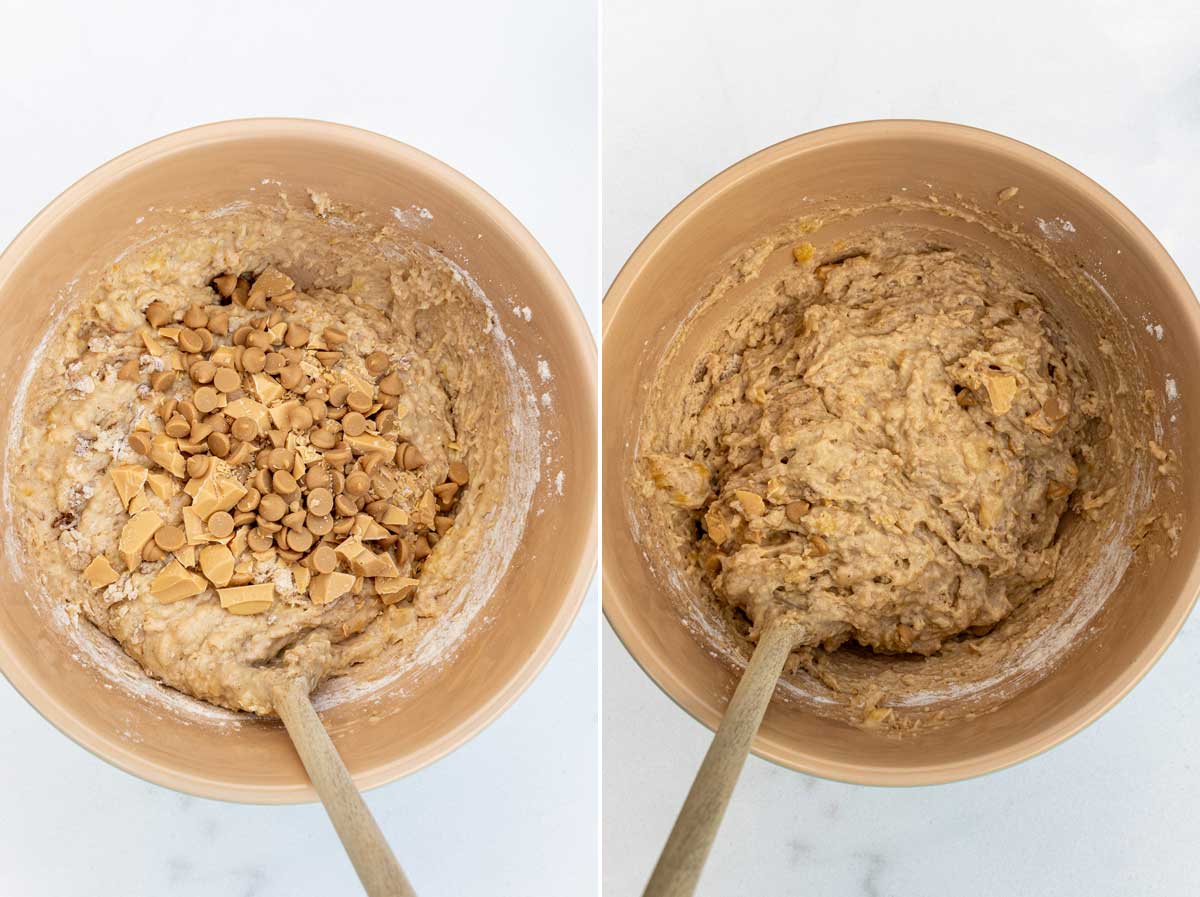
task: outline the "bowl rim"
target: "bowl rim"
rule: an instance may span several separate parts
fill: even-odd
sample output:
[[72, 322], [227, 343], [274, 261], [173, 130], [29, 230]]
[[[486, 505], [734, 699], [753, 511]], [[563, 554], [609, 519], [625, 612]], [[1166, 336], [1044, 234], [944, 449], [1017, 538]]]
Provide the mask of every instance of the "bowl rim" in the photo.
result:
[[[1200, 333], [1200, 304], [1176, 263], [1145, 224], [1104, 187], [1061, 159], [1017, 139], [969, 125], [925, 119], [875, 119], [832, 125], [779, 141], [728, 166], [686, 196], [655, 225], [622, 266], [604, 296], [601, 332], [602, 345], [645, 268], [678, 231], [717, 196], [735, 188], [742, 180], [778, 162], [816, 149], [884, 138], [930, 140], [985, 149], [1030, 164], [1044, 176], [1074, 189], [1115, 217], [1169, 282], [1171, 295], [1189, 321], [1192, 333]], [[966, 760], [898, 769], [832, 761], [757, 734], [751, 747], [753, 754], [784, 768], [852, 785], [915, 786], [950, 783], [989, 774], [1032, 758], [1071, 738], [1105, 714], [1138, 684], [1171, 644], [1191, 613], [1200, 592], [1200, 553], [1192, 559], [1187, 581], [1155, 635], [1118, 678], [1058, 723], [1005, 749], [992, 750]], [[646, 649], [645, 641], [613, 598], [622, 588], [602, 568], [603, 612], [611, 628], [635, 662], [668, 698], [701, 724], [715, 732], [722, 715], [709, 709], [660, 655]], [[603, 536], [627, 527], [609, 521]], [[621, 448], [605, 444], [605, 453]]]
[[[110, 181], [144, 165], [158, 162], [175, 153], [208, 144], [265, 137], [323, 140], [383, 154], [431, 179], [441, 181], [507, 233], [551, 300], [563, 308], [570, 346], [593, 385], [591, 409], [595, 418], [595, 385], [598, 379], [596, 342], [566, 280], [540, 244], [509, 210], [478, 184], [448, 164], [408, 144], [367, 129], [318, 119], [290, 117], [251, 117], [205, 123], [157, 137], [124, 152], [77, 179], [43, 207], [0, 253], [0, 290], [28, 251], [80, 202]], [[31, 707], [63, 734], [96, 757], [137, 778], [192, 796], [242, 803], [293, 804], [314, 802], [319, 798], [311, 784], [278, 786], [246, 785], [199, 775], [139, 756], [119, 740], [80, 725], [27, 671], [13, 664], [7, 652], [0, 650], [0, 672]], [[597, 566], [598, 491], [593, 498], [585, 549], [580, 553], [563, 600], [543, 639], [499, 692], [468, 715], [457, 726], [409, 757], [382, 763], [355, 772], [351, 777], [361, 792], [375, 788], [421, 770], [465, 744], [491, 724], [525, 692], [552, 657], [578, 614]]]

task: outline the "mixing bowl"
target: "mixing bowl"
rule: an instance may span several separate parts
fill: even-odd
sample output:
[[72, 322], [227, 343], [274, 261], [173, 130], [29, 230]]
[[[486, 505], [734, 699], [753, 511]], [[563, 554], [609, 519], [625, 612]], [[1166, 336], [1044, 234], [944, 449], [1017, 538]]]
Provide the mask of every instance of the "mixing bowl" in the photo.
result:
[[[630, 474], [637, 462], [639, 426], [657, 378], [674, 383], [691, 376], [702, 344], [718, 332], [745, 291], [768, 279], [747, 274], [793, 263], [786, 243], [764, 259], [756, 254], [762, 237], [823, 218], [830, 221], [802, 239], [833, 248], [860, 226], [919, 226], [937, 229], [950, 245], [985, 246], [1028, 276], [1084, 354], [1100, 365], [1097, 346], [1112, 345], [1134, 373], [1120, 408], [1144, 421], [1134, 463], [1115, 474], [1142, 486], [1157, 477], [1151, 440], [1174, 454], [1179, 475], [1143, 489], [1105, 527], [1072, 518], [1062, 526], [1064, 552], [1090, 559], [1077, 578], [1052, 583], [1062, 597], [1061, 612], [1039, 635], [1024, 661], [987, 682], [926, 699], [924, 723], [897, 734], [827, 712], [837, 702], [803, 671], [783, 677], [753, 747], [756, 754], [794, 769], [845, 781], [872, 784], [925, 784], [965, 778], [1021, 761], [1067, 738], [1111, 707], [1147, 672], [1181, 626], [1200, 587], [1200, 532], [1192, 518], [1199, 484], [1186, 474], [1200, 463], [1200, 417], [1191, 404], [1200, 389], [1200, 307], [1174, 262], [1141, 222], [1101, 187], [1066, 164], [1018, 141], [964, 126], [920, 121], [877, 121], [839, 126], [786, 140], [734, 165], [695, 191], [659, 223], [626, 263], [605, 298], [603, 355], [604, 607], [609, 621], [633, 657], [672, 699], [713, 729], [746, 662], [747, 648], [699, 610], [685, 578], [648, 553]], [[1070, 281], [1103, 310], [1104, 326], [1056, 287]], [[867, 670], [924, 660], [859, 654], [850, 661]], [[868, 208], [860, 218], [838, 219], [831, 209]], [[721, 302], [703, 302], [720, 284]], [[669, 351], [681, 332], [682, 349]]]
[[[595, 562], [595, 348], [567, 284], [529, 233], [484, 190], [444, 164], [404, 144], [349, 127], [313, 121], [263, 119], [210, 124], [157, 139], [106, 164], [73, 185], [37, 216], [0, 257], [0, 321], [8, 348], [0, 365], [0, 385], [11, 398], [54, 313], [72, 296], [85, 295], [97, 272], [181, 209], [209, 210], [288, 195], [304, 201], [310, 189], [363, 211], [372, 225], [387, 224], [440, 251], [472, 277], [496, 306], [519, 368], [538, 394], [547, 393], [539, 418], [541, 469], [519, 546], [507, 569], [494, 570], [493, 587], [452, 652], [416, 675], [329, 705], [315, 694], [327, 728], [359, 787], [369, 788], [410, 773], [463, 744], [511, 704], [544, 665], [578, 610]], [[277, 804], [316, 797], [281, 724], [217, 710], [153, 685], [87, 623], [73, 625], [60, 613], [46, 612], [7, 562], [0, 571], [0, 670], [52, 724], [100, 757], [145, 779], [202, 796]], [[11, 440], [12, 403], [0, 408], [0, 432]], [[0, 509], [0, 530], [10, 533], [9, 508]]]

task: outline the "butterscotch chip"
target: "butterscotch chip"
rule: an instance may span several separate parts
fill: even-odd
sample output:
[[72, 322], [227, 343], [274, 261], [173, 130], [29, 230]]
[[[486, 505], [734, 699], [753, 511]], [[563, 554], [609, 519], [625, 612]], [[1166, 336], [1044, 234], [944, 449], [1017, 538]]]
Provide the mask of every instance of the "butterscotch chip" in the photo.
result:
[[234, 303], [240, 306], [245, 306], [248, 298], [249, 290], [251, 285], [249, 280], [243, 276], [239, 276], [232, 297]]
[[207, 448], [213, 455], [219, 458], [228, 458], [232, 445], [232, 441], [227, 434], [213, 432], [207, 438]]
[[294, 453], [289, 449], [282, 447], [272, 449], [268, 461], [268, 465], [272, 471], [288, 470], [292, 468], [294, 459]]
[[352, 452], [349, 446], [343, 446], [323, 453], [323, 458], [330, 466], [341, 467], [350, 462], [352, 458]]
[[195, 479], [201, 478], [207, 473], [211, 463], [211, 457], [203, 455], [194, 455], [186, 460], [186, 468], [188, 476]]
[[164, 400], [158, 407], [158, 413], [160, 418], [164, 423], [172, 417], [175, 413], [179, 403], [177, 399], [169, 398]]
[[398, 408], [399, 404], [399, 400], [397, 396], [389, 395], [381, 395], [378, 401], [379, 407], [382, 409], [390, 410]]
[[393, 396], [397, 396], [401, 394], [402, 390], [402, 386], [398, 373], [392, 372], [380, 380], [378, 385], [381, 392], [386, 395]]
[[[83, 574], [93, 588], [104, 588], [121, 578], [104, 555], [97, 555], [84, 570]], [[328, 550], [332, 555], [332, 549]]]
[[384, 458], [383, 454], [374, 452], [362, 456], [359, 463], [363, 471], [368, 474], [372, 474], [379, 465], [383, 462]]
[[[265, 450], [259, 453], [259, 466], [252, 479], [253, 487], [262, 494], [266, 494], [272, 491], [272, 486], [271, 473], [267, 465], [269, 461], [270, 450]], [[264, 455], [266, 455], [266, 462], [264, 462]]]
[[250, 458], [253, 452], [253, 449], [250, 443], [239, 441], [233, 445], [229, 453], [224, 460], [232, 467], [236, 467], [246, 463]]
[[469, 470], [463, 462], [457, 461], [449, 463], [448, 472], [448, 479], [459, 486], [466, 486], [469, 482]]
[[161, 392], [165, 392], [171, 389], [176, 381], [176, 373], [171, 370], [154, 373], [151, 375], [150, 380], [151, 387], [156, 391]]
[[344, 384], [336, 384], [329, 392], [328, 404], [336, 408], [345, 405], [351, 390]]
[[210, 533], [219, 538], [225, 538], [233, 534], [234, 524], [232, 516], [227, 511], [217, 511], [210, 516], [207, 523], [207, 527]]
[[189, 400], [185, 400], [178, 403], [175, 411], [186, 420], [189, 424], [193, 424], [200, 419], [200, 415], [193, 403]]
[[325, 343], [330, 346], [337, 346], [345, 343], [348, 337], [345, 332], [337, 328], [326, 328], [322, 335]]
[[355, 471], [346, 477], [346, 491], [355, 496], [364, 494], [370, 489], [370, 479], [368, 475], [361, 471]]
[[242, 354], [242, 365], [245, 371], [252, 373], [262, 372], [265, 367], [266, 355], [262, 348], [254, 345], [249, 345]]
[[245, 416], [235, 419], [231, 425], [231, 432], [234, 437], [245, 442], [249, 442], [258, 437], [258, 428], [253, 418]]
[[380, 351], [375, 351], [366, 356], [365, 361], [365, 366], [369, 374], [377, 377], [387, 371], [390, 366], [390, 360], [386, 354]]
[[288, 529], [286, 537], [286, 541], [288, 548], [294, 551], [301, 552], [307, 551], [312, 545], [314, 541], [314, 537], [312, 533], [305, 529]]
[[118, 371], [117, 378], [124, 381], [136, 381], [140, 379], [140, 366], [137, 359], [129, 359], [121, 365]]
[[809, 534], [809, 542], [814, 552], [818, 556], [824, 556], [828, 554], [829, 548], [827, 541], [821, 536], [817, 534]]
[[317, 360], [322, 366], [328, 369], [333, 367], [342, 360], [341, 352], [325, 350], [321, 350], [314, 353]]
[[201, 352], [206, 353], [211, 352], [215, 344], [215, 340], [212, 333], [207, 329], [202, 327], [195, 331], [201, 339]]
[[231, 341], [234, 346], [245, 347], [247, 338], [253, 329], [247, 325], [240, 325], [234, 332]]
[[298, 366], [288, 365], [279, 372], [279, 381], [285, 388], [294, 390], [300, 385], [304, 378], [304, 374]]
[[219, 544], [207, 546], [200, 550], [199, 559], [202, 572], [218, 588], [224, 587], [228, 585], [234, 573], [235, 557], [227, 546]]
[[413, 542], [413, 555], [414, 559], [421, 560], [427, 557], [431, 552], [431, 547], [426, 536], [422, 535]]
[[241, 378], [234, 369], [226, 367], [222, 367], [216, 370], [212, 382], [217, 389], [224, 393], [231, 393], [241, 388], [242, 383]]
[[343, 432], [349, 436], [361, 436], [366, 430], [366, 419], [359, 411], [353, 411], [346, 414], [342, 419]]
[[293, 431], [300, 432], [305, 431], [312, 427], [314, 420], [312, 413], [307, 406], [302, 405], [292, 409], [289, 413], [289, 423], [290, 427]]
[[328, 408], [323, 400], [314, 398], [307, 398], [303, 406], [308, 409], [313, 423], [318, 424], [324, 421], [327, 416]]
[[372, 400], [370, 396], [360, 391], [355, 390], [350, 392], [347, 398], [347, 403], [353, 411], [362, 412], [366, 412], [371, 408]]
[[288, 324], [284, 339], [286, 345], [295, 348], [306, 346], [312, 333], [307, 328], [300, 324], [293, 322]]
[[193, 330], [186, 328], [180, 331], [178, 342], [180, 349], [188, 353], [193, 354], [201, 352], [203, 347], [203, 341], [200, 335]]
[[271, 352], [266, 355], [264, 362], [264, 373], [271, 375], [277, 375], [287, 364], [286, 358], [281, 354], [277, 352]]
[[317, 515], [310, 513], [306, 517], [306, 528], [315, 535], [319, 537], [326, 535], [332, 531], [334, 526], [334, 519], [331, 514], [321, 515]]
[[317, 546], [308, 556], [308, 565], [318, 574], [326, 574], [335, 570], [338, 563], [337, 555], [332, 548], [323, 544]]
[[184, 548], [186, 541], [182, 528], [172, 525], [165, 525], [158, 528], [155, 532], [153, 538], [154, 543], [165, 552], [174, 552]]
[[257, 519], [257, 515], [252, 511], [238, 511], [233, 516], [235, 527], [241, 527], [247, 524], [254, 523]]
[[227, 335], [229, 328], [230, 320], [229, 313], [222, 311], [216, 311], [209, 314], [207, 328], [212, 334], [219, 335]]
[[195, 382], [201, 384], [207, 384], [213, 381], [217, 368], [211, 361], [205, 360], [194, 362], [189, 369], [189, 376]]
[[172, 314], [169, 308], [161, 301], [155, 300], [148, 305], [145, 312], [145, 316], [148, 323], [153, 327], [157, 328], [166, 324], [172, 320]]
[[253, 511], [257, 508], [261, 498], [261, 491], [254, 487], [250, 487], [242, 498], [237, 503], [236, 507], [240, 512]]
[[176, 414], [167, 421], [164, 428], [167, 435], [177, 439], [187, 437], [190, 432], [190, 426], [186, 420], [180, 415]]
[[808, 513], [811, 508], [809, 502], [801, 500], [795, 500], [787, 504], [785, 508], [785, 514], [788, 520], [794, 524], [800, 523], [804, 516]]
[[144, 455], [148, 455], [151, 447], [151, 438], [149, 434], [139, 431], [132, 432], [127, 440], [130, 447], [139, 454]]
[[333, 497], [329, 489], [325, 488], [315, 488], [307, 496], [306, 506], [309, 512], [319, 516], [329, 514], [333, 507]]
[[272, 477], [272, 486], [274, 491], [280, 495], [290, 495], [298, 490], [298, 484], [296, 480], [288, 470], [276, 470]]
[[194, 392], [192, 400], [197, 410], [204, 414], [208, 414], [220, 406], [220, 400], [217, 391], [210, 386], [204, 386], [199, 388]]
[[352, 517], [357, 514], [358, 509], [356, 504], [348, 495], [342, 494], [338, 494], [334, 501], [334, 509], [338, 517]]
[[258, 506], [258, 511], [259, 515], [267, 520], [272, 522], [280, 520], [287, 511], [287, 506], [284, 500], [278, 495], [272, 493], [263, 495]]
[[238, 281], [236, 275], [227, 273], [216, 277], [213, 281], [213, 287], [223, 299], [232, 297]]
[[432, 490], [437, 498], [440, 505], [447, 508], [452, 502], [459, 488], [458, 484], [453, 482], [448, 482], [433, 488]]
[[[252, 330], [246, 335], [245, 344], [247, 351], [254, 349], [263, 353], [263, 362], [265, 365], [265, 350], [269, 349], [273, 343], [273, 337], [269, 332]], [[243, 357], [243, 364], [246, 362]]]
[[247, 534], [247, 544], [250, 550], [254, 552], [261, 552], [266, 550], [272, 546], [273, 542], [271, 535], [266, 532], [260, 527], [256, 527]]
[[337, 442], [337, 436], [331, 431], [324, 429], [320, 429], [313, 431], [310, 435], [310, 442], [315, 446], [321, 449], [333, 449]]
[[403, 461], [398, 461], [405, 470], [410, 471], [418, 469], [424, 465], [425, 461], [424, 457], [418, 448], [410, 443], [403, 446]]
[[188, 307], [184, 314], [182, 319], [184, 324], [189, 328], [196, 329], [206, 326], [208, 318], [207, 312], [200, 306], [193, 304]]

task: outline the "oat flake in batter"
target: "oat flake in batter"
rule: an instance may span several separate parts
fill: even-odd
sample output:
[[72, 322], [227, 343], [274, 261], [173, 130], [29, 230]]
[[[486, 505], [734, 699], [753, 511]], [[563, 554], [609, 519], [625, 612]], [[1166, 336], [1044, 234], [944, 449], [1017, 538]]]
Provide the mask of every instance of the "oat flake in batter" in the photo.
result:
[[126, 255], [106, 272], [94, 294], [58, 322], [30, 380], [18, 450], [8, 457], [18, 541], [48, 596], [80, 611], [157, 679], [196, 697], [232, 709], [271, 714], [273, 686], [299, 676], [311, 687], [383, 652], [398, 650], [443, 612], [443, 602], [479, 560], [492, 530], [523, 518], [523, 509], [503, 506], [515, 473], [509, 470], [512, 387], [490, 311], [455, 268], [431, 250], [376, 232], [327, 216], [333, 207], [324, 197], [315, 210], [249, 205], [191, 219]]
[[803, 622], [806, 645], [832, 650], [851, 640], [880, 652], [932, 654], [961, 633], [984, 633], [1054, 577], [1060, 549], [1055, 532], [1079, 479], [1089, 425], [1099, 410], [1084, 369], [1040, 304], [997, 260], [904, 240], [886, 232], [867, 238], [851, 257], [822, 259], [805, 243], [796, 249], [797, 264], [758, 305], [745, 309], [695, 366], [693, 381], [683, 392], [683, 412], [651, 409], [644, 424], [640, 474], [644, 493], [672, 508], [681, 532], [693, 526], [692, 559], [718, 599], [745, 612], [758, 632], [774, 615], [787, 614]]

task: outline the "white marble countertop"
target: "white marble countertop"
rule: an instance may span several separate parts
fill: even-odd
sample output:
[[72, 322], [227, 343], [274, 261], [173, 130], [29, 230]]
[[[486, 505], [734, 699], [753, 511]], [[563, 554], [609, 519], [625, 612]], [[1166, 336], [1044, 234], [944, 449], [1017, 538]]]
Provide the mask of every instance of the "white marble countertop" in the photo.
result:
[[[0, 36], [0, 159], [4, 170], [0, 244], [5, 244], [54, 195], [92, 168], [144, 140], [202, 122], [252, 115], [294, 115], [346, 122], [402, 139], [445, 160], [485, 187], [521, 220], [554, 258], [596, 327], [596, 29], [594, 9], [547, 2], [510, 7], [485, 4], [448, 14], [439, 4], [271, 3], [80, 3], [6, 2]], [[139, 897], [143, 895], [261, 897], [358, 894], [355, 875], [320, 807], [254, 807], [194, 799], [142, 782], [99, 761], [58, 733], [0, 680], [0, 897]], [[421, 895], [568, 895], [593, 893], [598, 873], [597, 712], [598, 596], [594, 585], [577, 622], [539, 679], [500, 719], [467, 745], [423, 772], [371, 792], [366, 798]]]
[[[604, 5], [603, 142], [605, 283], [660, 217], [694, 188], [737, 159], [783, 138], [834, 123], [882, 117], [932, 118], [974, 124], [1016, 137], [1064, 158], [1111, 190], [1155, 232], [1194, 284], [1200, 283], [1200, 243], [1194, 236], [1200, 173], [1194, 158], [1200, 139], [1200, 20], [1192, 4], [1090, 3], [918, 4], [742, 2], [736, 14], [713, 0], [650, 3], [610, 0]], [[1200, 622], [1194, 617], [1160, 663], [1119, 706], [1086, 731], [1042, 757], [981, 779], [955, 785], [897, 790], [849, 786], [804, 776], [751, 757], [701, 881], [701, 895], [857, 895], [881, 897], [949, 891], [974, 895], [1193, 894], [1200, 871], [1200, 764], [1197, 760]], [[639, 894], [711, 737], [642, 674], [606, 625], [603, 646], [604, 895], [611, 897]]]

